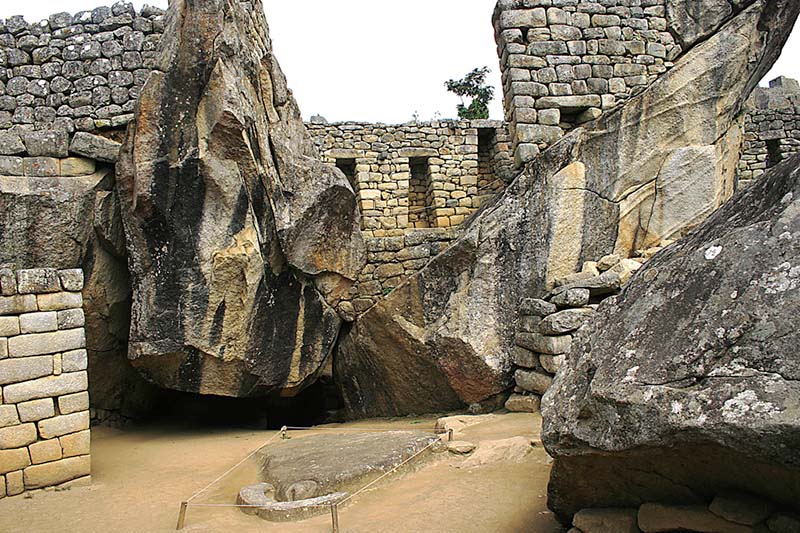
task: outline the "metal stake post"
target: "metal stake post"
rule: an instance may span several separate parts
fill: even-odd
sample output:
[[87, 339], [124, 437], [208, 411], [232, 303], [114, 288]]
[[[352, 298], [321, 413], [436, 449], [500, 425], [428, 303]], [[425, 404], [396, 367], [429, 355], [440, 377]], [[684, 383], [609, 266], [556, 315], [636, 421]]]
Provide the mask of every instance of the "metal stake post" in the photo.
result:
[[332, 529], [332, 533], [339, 533], [338, 509], [337, 503], [332, 503], [331, 506]]
[[176, 530], [182, 530], [185, 524], [186, 512], [187, 512], [188, 502], [182, 502], [181, 504]]

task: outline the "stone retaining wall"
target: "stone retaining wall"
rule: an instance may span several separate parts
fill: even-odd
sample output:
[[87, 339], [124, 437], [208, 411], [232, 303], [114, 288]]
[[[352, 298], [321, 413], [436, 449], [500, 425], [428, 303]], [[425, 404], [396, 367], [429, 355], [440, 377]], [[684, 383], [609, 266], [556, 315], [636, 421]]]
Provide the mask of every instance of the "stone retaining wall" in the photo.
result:
[[744, 186], [752, 180], [761, 176], [768, 169], [794, 154], [800, 152], [800, 84], [796, 80], [780, 77], [770, 82], [769, 88], [757, 88], [747, 102], [745, 121], [745, 138], [738, 170], [739, 185]]
[[45, 269], [19, 270], [0, 269], [0, 415], [0, 498], [17, 495], [27, 491], [89, 480], [90, 458], [89, 406], [86, 345], [82, 305], [83, 273], [80, 269], [65, 270]]
[[41, 22], [29, 24], [19, 15], [0, 22], [0, 130], [18, 126], [39, 130], [84, 131], [125, 126], [132, 118], [132, 113], [141, 88], [155, 64], [156, 53], [164, 23], [163, 10], [146, 6], [138, 14], [130, 3], [119, 2], [110, 7], [103, 7], [74, 14], [58, 13]]

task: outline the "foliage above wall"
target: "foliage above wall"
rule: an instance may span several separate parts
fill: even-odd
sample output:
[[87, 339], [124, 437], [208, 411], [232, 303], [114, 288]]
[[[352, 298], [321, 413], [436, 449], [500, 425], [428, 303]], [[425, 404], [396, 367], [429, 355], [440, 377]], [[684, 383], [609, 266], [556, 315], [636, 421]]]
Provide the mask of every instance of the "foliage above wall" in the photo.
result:
[[[459, 119], [489, 119], [489, 113], [488, 105], [494, 97], [494, 88], [490, 86], [486, 85], [486, 77], [492, 71], [486, 66], [480, 68], [476, 68], [459, 80], [449, 80], [444, 83], [447, 89], [460, 97], [462, 101], [457, 107]], [[468, 107], [464, 103], [464, 97], [471, 99]]]

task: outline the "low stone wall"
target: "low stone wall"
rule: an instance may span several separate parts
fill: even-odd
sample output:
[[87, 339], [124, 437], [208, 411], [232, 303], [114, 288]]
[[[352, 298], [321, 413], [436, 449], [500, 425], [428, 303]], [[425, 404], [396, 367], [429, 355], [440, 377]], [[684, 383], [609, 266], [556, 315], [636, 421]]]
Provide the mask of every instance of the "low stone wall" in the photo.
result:
[[738, 167], [738, 176], [739, 186], [744, 186], [764, 174], [766, 170], [800, 151], [800, 82], [783, 76], [771, 81], [768, 88], [757, 87], [746, 104], [745, 127], [745, 139]]
[[83, 272], [78, 269], [67, 270], [39, 269], [13, 271], [2, 268], [0, 276], [0, 384], [3, 390], [0, 399], [0, 497], [17, 495], [27, 491], [79, 481], [88, 481], [90, 473], [90, 444], [87, 357], [82, 304]]
[[602, 300], [619, 292], [622, 287], [649, 257], [660, 251], [660, 247], [643, 251], [638, 258], [628, 259], [613, 255], [606, 256], [597, 261], [588, 261], [583, 264], [580, 272], [556, 281], [556, 286], [545, 299], [526, 298], [521, 305], [518, 330], [515, 340], [516, 346], [513, 353], [515, 389], [505, 405], [508, 410], [516, 412], [538, 412], [541, 398], [551, 386], [554, 377], [572, 348], [573, 334], [590, 319]]

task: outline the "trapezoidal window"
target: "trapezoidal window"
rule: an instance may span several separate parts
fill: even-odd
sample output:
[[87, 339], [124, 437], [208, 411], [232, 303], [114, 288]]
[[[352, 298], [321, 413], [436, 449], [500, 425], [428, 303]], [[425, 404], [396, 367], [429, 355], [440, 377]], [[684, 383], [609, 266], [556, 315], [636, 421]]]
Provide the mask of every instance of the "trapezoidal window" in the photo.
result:
[[354, 191], [357, 192], [356, 167], [356, 160], [353, 158], [336, 158], [336, 167], [340, 169], [344, 174], [346, 176]]
[[494, 191], [501, 188], [502, 182], [496, 178], [494, 170], [495, 141], [496, 131], [492, 128], [480, 128], [478, 131], [478, 170], [479, 174], [478, 179], [478, 189], [481, 191]]
[[408, 227], [413, 228], [426, 228], [430, 227], [430, 204], [429, 199], [431, 195], [430, 187], [429, 164], [427, 157], [411, 157], [409, 160], [410, 174], [409, 183], [409, 208]]
[[780, 163], [782, 159], [781, 148], [779, 139], [766, 141], [767, 152], [766, 167], [771, 168], [775, 166]]

